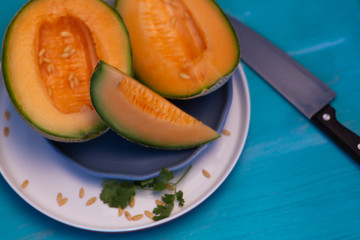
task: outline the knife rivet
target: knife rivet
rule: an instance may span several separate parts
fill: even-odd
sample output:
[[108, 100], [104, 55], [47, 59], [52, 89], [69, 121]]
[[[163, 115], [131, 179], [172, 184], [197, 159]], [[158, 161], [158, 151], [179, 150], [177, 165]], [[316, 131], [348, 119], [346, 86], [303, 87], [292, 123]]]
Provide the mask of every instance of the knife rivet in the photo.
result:
[[360, 151], [360, 142], [357, 146], [357, 147]]
[[322, 115], [323, 120], [325, 121], [329, 121], [331, 118], [331, 116], [327, 113], [326, 113]]

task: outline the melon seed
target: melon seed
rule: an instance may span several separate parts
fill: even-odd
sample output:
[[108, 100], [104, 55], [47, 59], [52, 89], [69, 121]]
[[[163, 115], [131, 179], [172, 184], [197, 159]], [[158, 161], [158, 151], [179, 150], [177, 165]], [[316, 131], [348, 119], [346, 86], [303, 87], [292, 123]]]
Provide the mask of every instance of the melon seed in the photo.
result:
[[186, 74], [181, 72], [180, 75], [181, 78], [186, 79], [190, 79], [190, 76]]
[[47, 73], [50, 74], [54, 72], [55, 70], [54, 64], [52, 63], [51, 63], [47, 65]]
[[4, 114], [5, 114], [5, 118], [6, 120], [10, 120], [10, 112], [6, 110]]
[[225, 136], [230, 136], [231, 135], [230, 131], [229, 131], [225, 129], [223, 129], [222, 132]]
[[143, 213], [145, 213], [145, 215], [151, 219], [153, 219], [154, 215], [149, 211], [147, 210]]
[[29, 182], [30, 181], [26, 179], [26, 181], [25, 179], [21, 185], [21, 188], [24, 189], [28, 186]]
[[68, 81], [69, 81], [73, 80], [75, 73], [74, 72], [70, 72], [69, 76], [68, 77]]
[[66, 53], [71, 51], [72, 47], [73, 46], [68, 45], [64, 48], [63, 52]]
[[163, 202], [159, 200], [157, 200], [155, 201], [156, 205], [165, 206], [167, 205]]
[[63, 31], [60, 33], [61, 37], [70, 37], [73, 35], [69, 32], [67, 31]]
[[120, 206], [118, 210], [118, 215], [119, 217], [123, 215], [124, 211], [124, 208], [123, 210]]
[[143, 215], [144, 214], [139, 214], [132, 217], [132, 219], [133, 221], [137, 221], [141, 219], [142, 219]]
[[79, 82], [78, 78], [75, 77], [74, 80], [74, 86], [77, 87], [79, 86]]
[[85, 193], [84, 190], [84, 189], [82, 186], [79, 191], [79, 198], [83, 198]]
[[75, 88], [75, 84], [74, 81], [70, 81], [70, 85], [71, 89], [74, 89]]
[[69, 198], [64, 198], [63, 199], [62, 194], [60, 191], [57, 195], [57, 202], [60, 207], [67, 203], [68, 199]]
[[97, 197], [93, 197], [91, 198], [86, 202], [86, 206], [89, 206], [93, 204], [93, 202], [94, 204], [97, 199]]
[[66, 58], [70, 56], [70, 53], [68, 52], [64, 52], [66, 53], [63, 53], [59, 56], [62, 58]]
[[202, 171], [203, 175], [207, 178], [211, 178], [211, 174], [207, 171], [204, 169], [202, 169]]
[[132, 221], [132, 217], [130, 213], [127, 211], [125, 211], [125, 217], [130, 221]]
[[5, 127], [3, 131], [5, 137], [8, 137], [9, 135], [9, 127]]
[[48, 88], [48, 94], [51, 98], [52, 96], [52, 89], [50, 88]]
[[44, 55], [46, 51], [43, 47], [39, 52], [38, 56], [39, 54], [39, 58], [40, 57]]
[[47, 63], [51, 63], [52, 62], [51, 59], [44, 57], [42, 57], [43, 62]]
[[135, 204], [135, 199], [136, 198], [132, 197], [129, 204], [131, 208], [133, 208]]

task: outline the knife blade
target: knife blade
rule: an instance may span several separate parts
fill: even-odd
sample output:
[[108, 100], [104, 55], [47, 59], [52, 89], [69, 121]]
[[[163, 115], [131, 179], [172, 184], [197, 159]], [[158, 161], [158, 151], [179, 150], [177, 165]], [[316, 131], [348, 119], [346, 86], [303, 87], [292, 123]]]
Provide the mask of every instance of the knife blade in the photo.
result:
[[275, 45], [233, 17], [228, 15], [228, 17], [238, 37], [241, 50], [241, 59], [284, 97], [329, 137], [360, 165], [360, 137], [340, 123], [336, 118], [336, 111], [330, 104], [337, 94], [324, 83], [299, 63]]

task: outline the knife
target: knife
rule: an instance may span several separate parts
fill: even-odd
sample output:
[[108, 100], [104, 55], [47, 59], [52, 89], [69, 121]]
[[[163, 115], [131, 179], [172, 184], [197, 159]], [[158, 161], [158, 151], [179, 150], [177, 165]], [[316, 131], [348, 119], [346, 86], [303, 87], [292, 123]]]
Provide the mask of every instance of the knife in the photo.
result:
[[329, 137], [360, 165], [360, 137], [356, 134], [341, 124], [336, 118], [336, 110], [329, 104], [337, 94], [314, 75], [283, 51], [260, 35], [233, 17], [229, 16], [228, 17], [238, 37], [241, 49], [241, 57], [244, 62], [257, 73], [291, 103]]

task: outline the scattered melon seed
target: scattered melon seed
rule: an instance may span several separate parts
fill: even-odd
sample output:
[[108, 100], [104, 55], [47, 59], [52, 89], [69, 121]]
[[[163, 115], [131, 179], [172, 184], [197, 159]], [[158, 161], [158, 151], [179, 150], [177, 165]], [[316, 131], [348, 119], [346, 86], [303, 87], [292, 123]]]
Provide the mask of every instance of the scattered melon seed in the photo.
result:
[[24, 189], [28, 186], [29, 182], [30, 181], [26, 179], [26, 181], [25, 179], [21, 185], [21, 188]]
[[61, 37], [70, 37], [73, 35], [69, 32], [67, 31], [63, 31], [60, 33]]
[[86, 203], [86, 206], [89, 206], [96, 202], [97, 198], [98, 197], [94, 197], [90, 198]]
[[143, 214], [139, 214], [132, 217], [133, 222], [134, 221], [137, 221], [143, 218]]
[[62, 193], [58, 193], [57, 196], [57, 202], [59, 203], [61, 201], [62, 197]]
[[165, 206], [167, 205], [163, 202], [159, 200], [157, 200], [155, 201], [156, 205]]
[[123, 215], [124, 211], [124, 209], [120, 207], [119, 207], [118, 211], [118, 215], [119, 217]]
[[3, 132], [5, 137], [8, 137], [9, 135], [9, 130], [10, 132], [9, 127], [4, 127], [4, 128]]
[[62, 193], [58, 193], [57, 196], [57, 202], [60, 207], [67, 203], [68, 199], [69, 198], [64, 198], [62, 197]]
[[125, 217], [130, 221], [132, 221], [132, 217], [130, 213], [127, 211], [125, 211]]
[[230, 131], [229, 131], [225, 129], [223, 129], [222, 132], [222, 134], [226, 136], [230, 136], [231, 135]]
[[203, 175], [207, 178], [211, 178], [211, 174], [207, 171], [204, 169], [202, 169], [202, 171]]
[[61, 199], [61, 201], [59, 202], [59, 206], [62, 206], [67, 203], [68, 199], [69, 198], [65, 198]]
[[181, 72], [180, 75], [181, 78], [186, 79], [190, 79], [190, 76], [186, 74]]
[[83, 198], [85, 193], [84, 190], [84, 189], [82, 186], [79, 191], [79, 198]]
[[132, 197], [129, 204], [131, 208], [133, 208], [135, 204], [135, 199], [136, 198]]
[[6, 120], [10, 120], [10, 112], [6, 110], [4, 114], [5, 114], [5, 118]]
[[149, 211], [147, 210], [143, 213], [145, 213], [145, 215], [151, 219], [153, 219], [154, 215]]

